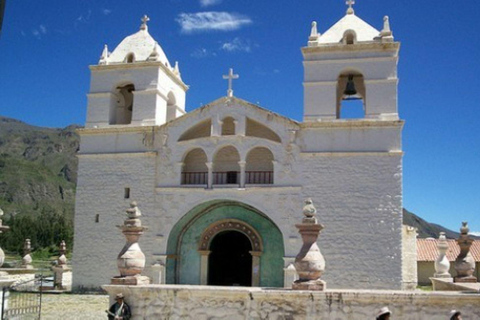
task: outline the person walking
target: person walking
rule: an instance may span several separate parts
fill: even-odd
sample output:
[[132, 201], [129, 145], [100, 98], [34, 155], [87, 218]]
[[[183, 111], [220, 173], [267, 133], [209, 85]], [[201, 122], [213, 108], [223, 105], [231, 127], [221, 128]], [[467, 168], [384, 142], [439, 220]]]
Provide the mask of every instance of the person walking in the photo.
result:
[[450, 313], [450, 320], [462, 320], [461, 312], [456, 310], [452, 310]]

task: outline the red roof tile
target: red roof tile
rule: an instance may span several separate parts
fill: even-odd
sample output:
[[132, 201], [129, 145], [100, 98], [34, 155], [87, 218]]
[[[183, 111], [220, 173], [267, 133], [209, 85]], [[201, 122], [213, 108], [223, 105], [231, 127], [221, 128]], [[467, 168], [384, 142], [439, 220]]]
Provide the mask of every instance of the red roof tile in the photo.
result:
[[[437, 247], [438, 239], [430, 239], [417, 239], [417, 261], [435, 261], [438, 256], [438, 251]], [[448, 249], [446, 255], [449, 261], [454, 261], [460, 252], [460, 248], [454, 239], [447, 239]], [[475, 240], [470, 248], [470, 252], [476, 262], [480, 262], [480, 240]]]

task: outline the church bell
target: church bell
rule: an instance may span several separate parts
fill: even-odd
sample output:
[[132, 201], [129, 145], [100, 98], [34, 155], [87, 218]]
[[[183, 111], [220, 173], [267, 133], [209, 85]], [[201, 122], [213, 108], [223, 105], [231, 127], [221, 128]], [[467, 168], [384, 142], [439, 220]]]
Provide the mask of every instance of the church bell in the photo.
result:
[[353, 75], [349, 75], [348, 78], [348, 80], [344, 91], [344, 95], [348, 96], [352, 96], [357, 94], [357, 89], [356, 91], [355, 85], [353, 79]]

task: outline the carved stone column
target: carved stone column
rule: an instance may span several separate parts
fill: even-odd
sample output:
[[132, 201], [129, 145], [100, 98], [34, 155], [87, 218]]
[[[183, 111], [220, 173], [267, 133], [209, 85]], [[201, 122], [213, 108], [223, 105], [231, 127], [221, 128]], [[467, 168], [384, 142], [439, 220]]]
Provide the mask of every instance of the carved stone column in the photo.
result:
[[252, 256], [252, 287], [256, 287], [260, 286], [260, 258], [262, 254], [262, 252], [256, 251], [249, 251], [249, 252]]
[[462, 222], [461, 233], [459, 239], [457, 239], [457, 243], [460, 248], [460, 252], [458, 256], [455, 261], [455, 268], [457, 275], [454, 279], [455, 282], [477, 282], [477, 278], [473, 274], [475, 270], [475, 262], [470, 252], [470, 248], [474, 240], [470, 238], [468, 234], [469, 230], [467, 222]]
[[325, 261], [316, 242], [320, 232], [323, 228], [323, 225], [319, 223], [315, 217], [316, 210], [311, 199], [306, 199], [303, 211], [305, 216], [302, 221], [302, 224], [297, 224], [296, 227], [298, 228], [303, 240], [303, 245], [299, 253], [295, 259], [295, 268], [299, 276], [298, 280], [294, 281], [291, 289], [298, 290], [317, 290], [322, 291], [326, 289], [326, 282], [320, 279], [325, 269]]
[[240, 188], [245, 188], [245, 183], [246, 179], [245, 174], [246, 161], [239, 161], [238, 163], [240, 167]]
[[213, 162], [207, 162], [206, 164], [208, 171], [207, 183], [207, 187], [208, 189], [212, 189], [213, 185]]
[[200, 256], [201, 254], [200, 269], [200, 284], [203, 285], [207, 285], [208, 283], [208, 261], [211, 251], [207, 250], [199, 250]]
[[131, 202], [131, 208], [126, 210], [127, 214], [127, 218], [122, 226], [117, 226], [126, 237], [126, 243], [117, 258], [117, 265], [121, 276], [112, 278], [111, 284], [132, 285], [141, 285], [150, 283], [150, 278], [140, 275], [145, 266], [145, 256], [141, 250], [138, 241], [140, 237], [147, 228], [142, 226], [139, 218], [141, 214], [136, 202]]
[[448, 244], [445, 236], [445, 232], [440, 232], [439, 240], [437, 246], [439, 253], [439, 254], [435, 262], [435, 270], [434, 277], [437, 278], [452, 278], [451, 274], [449, 273], [450, 263], [446, 256], [446, 252], [448, 248]]

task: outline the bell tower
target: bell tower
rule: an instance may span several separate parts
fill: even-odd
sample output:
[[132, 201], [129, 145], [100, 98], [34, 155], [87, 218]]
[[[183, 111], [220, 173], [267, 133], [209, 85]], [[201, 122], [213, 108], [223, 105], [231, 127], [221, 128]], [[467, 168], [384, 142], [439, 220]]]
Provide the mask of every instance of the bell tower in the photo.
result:
[[97, 65], [90, 66], [91, 74], [91, 84], [88, 99], [86, 126], [87, 128], [119, 126], [138, 126], [161, 125], [185, 113], [185, 100], [188, 87], [182, 81], [177, 62], [173, 67], [169, 62], [164, 52], [160, 46], [149, 33], [147, 23], [150, 19], [144, 15], [139, 31], [127, 37], [110, 53], [106, 44]]
[[355, 15], [353, 7], [354, 0], [347, 0], [348, 9], [345, 16], [324, 33], [320, 34], [317, 29], [317, 23], [313, 22], [307, 47], [301, 48], [304, 59], [304, 121], [308, 122], [341, 119], [341, 110], [347, 100], [361, 100], [363, 107], [363, 118], [367, 119], [388, 120], [398, 120], [397, 95], [398, 78], [397, 73], [398, 56], [400, 43], [394, 41], [388, 17], [384, 17], [383, 30], [379, 31]]

